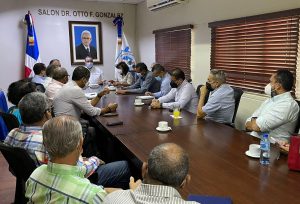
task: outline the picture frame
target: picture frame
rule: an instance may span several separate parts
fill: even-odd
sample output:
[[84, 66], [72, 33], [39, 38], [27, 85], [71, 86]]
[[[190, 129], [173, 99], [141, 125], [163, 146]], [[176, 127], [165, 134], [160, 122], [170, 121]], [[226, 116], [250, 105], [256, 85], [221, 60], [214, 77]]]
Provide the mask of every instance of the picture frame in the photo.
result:
[[68, 21], [69, 29], [70, 52], [71, 60], [71, 65], [83, 65], [85, 60], [86, 56], [92, 56], [94, 64], [103, 64], [102, 38], [102, 31], [101, 22], [76, 21]]

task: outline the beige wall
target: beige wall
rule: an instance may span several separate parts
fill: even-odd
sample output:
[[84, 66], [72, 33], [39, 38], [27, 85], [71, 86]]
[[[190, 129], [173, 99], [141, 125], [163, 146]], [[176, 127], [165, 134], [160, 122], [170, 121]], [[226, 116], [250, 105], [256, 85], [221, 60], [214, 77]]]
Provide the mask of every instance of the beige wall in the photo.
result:
[[0, 10], [0, 22], [1, 26], [0, 37], [0, 44], [1, 48], [0, 53], [1, 58], [0, 63], [1, 74], [0, 75], [0, 88], [7, 90], [8, 85], [12, 82], [17, 80], [23, 77], [26, 33], [26, 26], [21, 22], [28, 10], [30, 10], [34, 18], [37, 37], [41, 57], [43, 62], [47, 65], [52, 58], [59, 58], [71, 75], [73, 68], [70, 63], [69, 34], [68, 25], [68, 21], [100, 21], [102, 25], [103, 59], [103, 65], [99, 67], [104, 70], [105, 78], [110, 79], [114, 77], [114, 63], [116, 39], [116, 27], [112, 24], [113, 18], [88, 17], [68, 16], [70, 17], [60, 16], [38, 15], [38, 9], [53, 9], [74, 11], [78, 10], [81, 11], [104, 12], [124, 13], [125, 27], [126, 36], [134, 52], [135, 52], [135, 16], [136, 6], [127, 4], [119, 4], [73, 0], [0, 0], [1, 5]]
[[139, 59], [150, 65], [151, 63], [155, 61], [155, 48], [153, 30], [188, 24], [193, 24], [192, 55], [191, 65], [192, 77], [194, 85], [198, 85], [200, 83], [204, 83], [209, 72], [210, 64], [210, 30], [208, 27], [208, 23], [210, 22], [260, 14], [296, 8], [300, 8], [300, 0], [251, 0], [253, 1], [245, 0], [189, 0], [188, 3], [171, 7], [154, 12], [149, 11], [147, 8], [146, 2], [142, 3], [137, 6], [136, 31], [136, 41]]

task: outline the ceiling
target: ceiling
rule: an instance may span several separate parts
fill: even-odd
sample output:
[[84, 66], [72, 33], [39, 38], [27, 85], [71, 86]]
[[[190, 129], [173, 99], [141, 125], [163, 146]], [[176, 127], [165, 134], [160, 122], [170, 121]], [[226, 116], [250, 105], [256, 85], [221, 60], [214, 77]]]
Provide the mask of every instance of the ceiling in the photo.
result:
[[84, 1], [88, 1], [99, 2], [103, 2], [118, 3], [122, 3], [133, 4], [137, 4], [142, 2], [146, 0], [82, 0]]

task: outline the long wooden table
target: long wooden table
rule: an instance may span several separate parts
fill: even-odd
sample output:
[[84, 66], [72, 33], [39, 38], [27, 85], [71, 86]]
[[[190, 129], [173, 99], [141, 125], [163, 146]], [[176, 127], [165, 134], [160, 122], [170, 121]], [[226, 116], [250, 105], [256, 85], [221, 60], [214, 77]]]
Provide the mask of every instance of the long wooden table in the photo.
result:
[[[145, 105], [141, 107], [135, 107], [133, 104], [135, 96], [130, 95], [120, 96], [111, 94], [102, 100], [99, 106], [115, 101], [119, 104], [117, 117], [105, 117], [99, 116], [94, 119], [97, 124], [108, 131], [113, 138], [114, 138], [140, 162], [145, 161], [152, 148], [159, 144], [167, 142], [172, 142], [180, 145], [188, 152], [190, 159], [190, 173], [192, 177], [191, 183], [181, 193], [185, 197], [189, 194], [195, 194], [221, 196], [227, 196], [231, 197], [234, 203], [250, 204], [251, 203], [300, 203], [300, 172], [289, 171], [287, 165], [287, 157], [284, 156], [277, 160], [278, 148], [272, 147], [271, 151], [271, 164], [267, 166], [260, 165], [259, 160], [247, 157], [245, 153], [250, 143], [258, 143], [259, 141], [248, 135], [242, 132], [227, 126], [210, 121], [201, 120], [197, 120], [193, 114], [182, 111], [182, 119], [177, 120], [171, 119], [169, 110], [151, 110]], [[172, 128], [170, 132], [162, 133], [155, 130], [157, 126], [158, 122], [163, 120], [167, 121]], [[112, 121], [122, 120], [125, 125], [109, 127], [105, 124]]]

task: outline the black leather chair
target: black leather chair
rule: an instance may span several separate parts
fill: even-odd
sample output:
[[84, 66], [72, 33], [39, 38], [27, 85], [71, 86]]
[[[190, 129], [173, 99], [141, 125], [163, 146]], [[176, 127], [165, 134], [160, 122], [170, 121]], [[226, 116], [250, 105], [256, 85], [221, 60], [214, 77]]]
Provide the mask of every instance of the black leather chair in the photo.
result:
[[20, 125], [18, 120], [15, 116], [15, 115], [9, 113], [1, 112], [0, 110], [0, 117], [2, 117], [5, 124], [6, 124], [7, 128], [8, 132], [9, 131], [15, 128], [19, 127], [19, 125]]
[[[297, 134], [298, 134], [300, 127], [300, 110], [298, 116], [298, 120], [294, 133]], [[296, 100], [297, 103], [300, 109], [300, 101]]]
[[45, 93], [46, 90], [43, 84], [38, 83], [34, 83], [36, 84], [36, 89], [38, 92]]
[[235, 107], [234, 114], [232, 119], [232, 123], [234, 124], [236, 116], [240, 101], [241, 97], [243, 94], [243, 90], [241, 89], [242, 88], [232, 87], [234, 91], [234, 93]]
[[16, 183], [15, 198], [14, 203], [22, 203], [22, 204], [27, 202], [27, 200], [25, 197], [25, 183], [31, 174], [36, 168], [36, 166], [33, 160], [28, 154], [25, 149], [13, 147], [7, 145], [1, 142], [0, 143], [0, 150], [5, 158], [9, 165], [9, 169], [14, 176], [16, 177]]
[[[198, 85], [196, 90], [196, 94], [200, 97], [200, 88], [204, 85], [201, 84], [199, 85]], [[207, 102], [209, 97], [210, 91], [208, 91], [205, 97], [204, 106]]]

